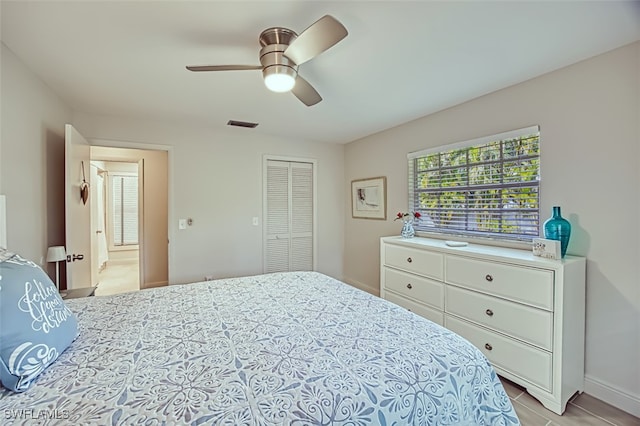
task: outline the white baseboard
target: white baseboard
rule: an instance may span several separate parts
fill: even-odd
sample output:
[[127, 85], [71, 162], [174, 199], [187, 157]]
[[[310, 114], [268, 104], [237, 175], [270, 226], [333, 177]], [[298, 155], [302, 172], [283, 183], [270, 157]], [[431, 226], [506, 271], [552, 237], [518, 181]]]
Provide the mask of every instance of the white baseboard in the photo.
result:
[[342, 277], [342, 281], [359, 289], [367, 292], [376, 296], [380, 296], [379, 289], [378, 287], [374, 288], [356, 280], [351, 279]]
[[635, 416], [640, 417], [640, 395], [634, 395], [603, 382], [585, 374], [585, 393], [603, 401], [618, 408]]

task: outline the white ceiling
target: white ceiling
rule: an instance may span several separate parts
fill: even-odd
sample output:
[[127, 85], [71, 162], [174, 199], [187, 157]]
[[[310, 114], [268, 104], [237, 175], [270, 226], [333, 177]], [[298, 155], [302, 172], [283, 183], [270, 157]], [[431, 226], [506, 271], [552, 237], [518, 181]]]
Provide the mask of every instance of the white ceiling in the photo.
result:
[[[75, 110], [88, 113], [224, 125], [229, 119], [259, 122], [258, 128], [246, 131], [332, 143], [345, 143], [523, 81], [640, 39], [640, 2], [594, 1], [408, 1], [176, 1], [7, 1], [1, 1], [1, 41]], [[299, 33], [324, 14], [331, 14], [346, 26], [350, 35], [331, 49], [299, 67], [299, 72], [325, 99], [316, 106], [306, 107], [292, 95], [268, 92], [258, 71], [191, 73], [184, 65], [235, 64], [258, 65], [258, 34], [267, 27], [284, 26]]]

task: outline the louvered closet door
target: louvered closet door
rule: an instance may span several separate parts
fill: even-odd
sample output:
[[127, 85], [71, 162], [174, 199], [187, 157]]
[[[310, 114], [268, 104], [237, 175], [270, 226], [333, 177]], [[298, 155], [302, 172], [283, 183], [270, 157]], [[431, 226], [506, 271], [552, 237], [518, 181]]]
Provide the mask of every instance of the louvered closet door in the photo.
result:
[[304, 270], [313, 270], [313, 165], [308, 163], [268, 160], [266, 174], [266, 192], [265, 196], [266, 210], [265, 272], [274, 272]]

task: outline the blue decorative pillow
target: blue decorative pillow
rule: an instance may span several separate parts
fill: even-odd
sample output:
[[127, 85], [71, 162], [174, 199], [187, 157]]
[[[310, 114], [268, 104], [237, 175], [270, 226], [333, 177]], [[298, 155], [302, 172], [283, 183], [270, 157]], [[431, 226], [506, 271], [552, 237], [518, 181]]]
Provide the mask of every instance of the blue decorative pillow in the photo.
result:
[[28, 389], [39, 375], [71, 344], [78, 334], [77, 318], [65, 305], [56, 287], [47, 275], [38, 265], [19, 256], [0, 249], [0, 380], [3, 386], [17, 392], [22, 392]]

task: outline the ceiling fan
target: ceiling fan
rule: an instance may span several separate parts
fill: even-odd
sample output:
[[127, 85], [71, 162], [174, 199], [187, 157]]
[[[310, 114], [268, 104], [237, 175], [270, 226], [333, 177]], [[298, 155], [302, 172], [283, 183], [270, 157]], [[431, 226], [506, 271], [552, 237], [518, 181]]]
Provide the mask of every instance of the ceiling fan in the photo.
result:
[[275, 92], [285, 92], [290, 91], [307, 106], [313, 106], [323, 99], [314, 88], [304, 79], [298, 75], [298, 66], [317, 56], [330, 48], [347, 36], [348, 32], [342, 24], [330, 15], [325, 15], [306, 29], [299, 35], [289, 29], [281, 27], [274, 27], [266, 29], [259, 35], [259, 42], [262, 47], [259, 54], [261, 65], [226, 65], [186, 66], [188, 70], [196, 72], [209, 71], [262, 70], [266, 87]]

